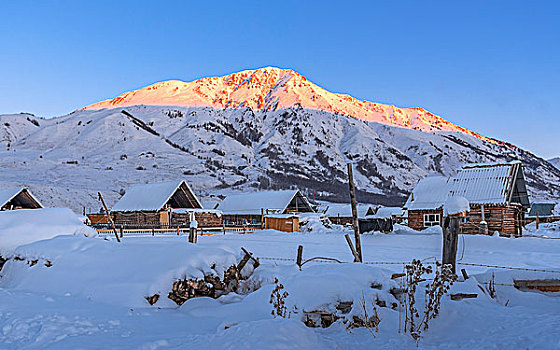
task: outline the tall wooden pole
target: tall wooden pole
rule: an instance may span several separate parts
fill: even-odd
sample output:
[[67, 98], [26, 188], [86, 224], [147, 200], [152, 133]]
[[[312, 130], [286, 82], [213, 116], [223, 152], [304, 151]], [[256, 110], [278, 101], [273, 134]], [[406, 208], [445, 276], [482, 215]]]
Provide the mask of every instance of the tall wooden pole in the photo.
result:
[[355, 247], [357, 254], [355, 258], [355, 262], [363, 262], [359, 226], [356, 201], [355, 194], [355, 189], [353, 180], [353, 176], [352, 163], [347, 163], [349, 183], [349, 187], [351, 203], [355, 241]]
[[112, 229], [117, 240], [117, 242], [120, 242], [120, 239], [118, 234], [113, 220], [106, 205], [102, 196], [100, 192], [98, 192], [98, 197], [102, 204], [104, 208], [105, 212], [112, 227]]
[[460, 227], [460, 223], [461, 219], [458, 215], [451, 215], [444, 218], [443, 238], [442, 261], [443, 264], [452, 264], [452, 271], [455, 275], [456, 271], [456, 258], [458, 247], [458, 235]]

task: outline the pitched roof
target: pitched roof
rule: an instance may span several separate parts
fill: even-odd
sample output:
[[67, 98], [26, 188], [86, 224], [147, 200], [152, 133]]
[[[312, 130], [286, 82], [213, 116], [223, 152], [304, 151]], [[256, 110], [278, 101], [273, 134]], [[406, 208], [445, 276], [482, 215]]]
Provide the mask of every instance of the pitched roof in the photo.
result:
[[299, 190], [282, 190], [278, 191], [265, 191], [241, 194], [229, 195], [222, 201], [216, 209], [220, 210], [225, 214], [256, 215], [260, 215], [262, 208], [265, 212], [268, 210], [270, 214], [278, 213], [282, 213], [286, 210], [293, 199], [298, 195], [302, 196], [305, 206], [311, 207], [311, 206], [305, 197], [301, 194]]
[[532, 203], [530, 211], [528, 215], [530, 217], [536, 217], [538, 213], [539, 217], [541, 217], [552, 216], [554, 212], [555, 204], [556, 203]]
[[473, 164], [465, 165], [458, 171], [457, 175], [448, 179], [444, 177], [436, 176], [426, 177], [418, 183], [409, 197], [404, 207], [409, 210], [434, 209], [441, 207], [449, 196], [460, 196], [466, 198], [470, 203], [481, 204], [502, 204], [517, 203], [529, 208], [529, 200], [522, 168], [521, 162], [515, 161], [508, 163]]
[[203, 208], [199, 200], [185, 181], [181, 180], [182, 181], [174, 181], [137, 185], [130, 187], [119, 201], [112, 209], [112, 211], [157, 211], [162, 209], [165, 205], [180, 188], [183, 183], [186, 186], [188, 193], [194, 200], [192, 207]]
[[[345, 217], [352, 217], [352, 209], [350, 203], [328, 203], [324, 204], [327, 206], [325, 213], [328, 217], [338, 217], [336, 216]], [[369, 204], [364, 204], [358, 203], [357, 205], [358, 217], [365, 217], [368, 211], [372, 206]]]
[[455, 177], [450, 180], [450, 195], [465, 197], [470, 203], [485, 204], [496, 204], [519, 203], [529, 208], [529, 201], [521, 164], [522, 163], [518, 161], [508, 163], [474, 164], [464, 165], [459, 171]]
[[24, 187], [19, 187], [21, 188], [15, 188], [1, 189], [0, 192], [0, 208], [7, 204], [9, 202], [17, 196], [22, 192], [25, 191], [40, 207], [44, 207], [43, 206], [32, 194], [28, 189]]
[[448, 182], [448, 178], [440, 176], [429, 176], [420, 180], [413, 190], [404, 206], [405, 209], [411, 210], [434, 209], [442, 207], [449, 194]]
[[373, 216], [375, 218], [391, 218], [394, 216], [400, 217], [404, 215], [404, 211], [403, 208], [399, 207], [380, 207], [377, 211]]

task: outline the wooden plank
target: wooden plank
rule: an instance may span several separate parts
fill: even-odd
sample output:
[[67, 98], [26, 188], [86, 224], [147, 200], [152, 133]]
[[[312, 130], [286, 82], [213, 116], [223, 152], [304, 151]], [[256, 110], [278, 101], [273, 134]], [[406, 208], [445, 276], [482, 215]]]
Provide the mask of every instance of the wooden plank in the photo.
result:
[[554, 293], [560, 292], [560, 279], [541, 279], [539, 280], [514, 280], [514, 284], [515, 288], [522, 290], [538, 290], [544, 292], [556, 292]]

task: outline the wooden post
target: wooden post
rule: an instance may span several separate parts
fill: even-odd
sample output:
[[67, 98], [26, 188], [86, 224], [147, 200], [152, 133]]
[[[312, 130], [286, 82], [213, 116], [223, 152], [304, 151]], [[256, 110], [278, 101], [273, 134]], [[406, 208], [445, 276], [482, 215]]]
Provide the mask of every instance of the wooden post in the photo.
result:
[[352, 243], [352, 241], [348, 233], [347, 235], [346, 233], [345, 238], [349, 247], [354, 258], [354, 262], [358, 262], [356, 261], [360, 258], [359, 257]]
[[264, 215], [264, 208], [261, 208], [261, 229], [264, 229], [265, 228]]
[[467, 270], [463, 268], [462, 270], [461, 268], [461, 272], [463, 276], [464, 280], [467, 280], [469, 277], [466, 271]]
[[177, 236], [181, 235], [180, 234], [180, 229], [178, 224], [177, 226]]
[[485, 235], [488, 235], [488, 223], [486, 222], [484, 206], [482, 203], [481, 208], [481, 218], [480, 231], [482, 231], [481, 233]]
[[539, 215], [537, 212], [536, 217], [536, 228], [538, 231], [539, 227]]
[[120, 238], [123, 238], [123, 227], [121, 224], [120, 229]]
[[155, 230], [152, 226], [151, 232], [152, 230], [152, 236], [155, 236]]
[[117, 233], [115, 225], [113, 220], [106, 205], [102, 196], [100, 192], [98, 192], [98, 197], [100, 201], [101, 201], [104, 208], [106, 214], [110, 223], [111, 223], [112, 229], [117, 240], [117, 242], [120, 242], [120, 239]]
[[353, 180], [353, 176], [352, 163], [347, 163], [349, 183], [349, 189], [351, 202], [351, 206], [353, 219], [353, 224], [355, 240], [355, 246], [357, 255], [355, 257], [355, 262], [363, 262], [362, 255], [361, 242], [359, 228], [356, 199], [355, 196], [355, 189]]
[[456, 258], [458, 246], [458, 233], [459, 231], [461, 218], [459, 216], [451, 215], [444, 219], [443, 239], [442, 260], [443, 264], [452, 264], [452, 271], [455, 275], [456, 271]]
[[189, 238], [189, 242], [192, 243], [196, 244], [197, 242], [197, 228], [193, 227], [190, 227]]
[[300, 245], [298, 247], [296, 263], [298, 266], [301, 271], [302, 262], [303, 252], [303, 247], [304, 246]]

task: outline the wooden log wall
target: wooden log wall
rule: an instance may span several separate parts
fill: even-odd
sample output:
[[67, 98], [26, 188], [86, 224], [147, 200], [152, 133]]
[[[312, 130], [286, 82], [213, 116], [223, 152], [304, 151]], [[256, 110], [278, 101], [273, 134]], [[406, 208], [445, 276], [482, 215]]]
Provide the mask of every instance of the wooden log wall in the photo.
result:
[[353, 218], [351, 217], [333, 216], [335, 217], [329, 217], [329, 219], [333, 224], [340, 225], [345, 225], [352, 224], [353, 222]]
[[[521, 223], [523, 219], [523, 208], [519, 205], [484, 205], [485, 220], [488, 224], [488, 234], [491, 235], [497, 231], [502, 235], [507, 236], [520, 236], [522, 232], [521, 229]], [[482, 233], [479, 226], [482, 219], [481, 210], [481, 206], [477, 204], [471, 204], [469, 214], [470, 222], [462, 223], [460, 232], [464, 234], [478, 234]]]
[[258, 215], [253, 215], [237, 214], [233, 215], [229, 214], [230, 215], [223, 215], [224, 221], [225, 226], [229, 226], [258, 225], [263, 225], [263, 218], [260, 214]]
[[141, 225], [146, 226], [150, 225], [155, 226], [160, 226], [160, 214], [157, 212], [145, 212], [141, 211], [131, 212], [123, 212], [115, 211], [111, 212], [115, 225]]
[[[214, 227], [219, 227], [223, 225], [222, 216], [214, 212], [195, 212], [195, 219], [197, 222], [199, 228]], [[171, 226], [184, 225], [190, 225], [190, 218], [188, 213], [171, 213]]]
[[[190, 218], [188, 213], [170, 213], [170, 219], [167, 223], [163, 222], [161, 212], [111, 212], [116, 225], [132, 226], [136, 225], [143, 226], [152, 226], [156, 227], [162, 225], [171, 227], [190, 224]], [[223, 225], [222, 216], [214, 212], [195, 212], [195, 219], [197, 222], [199, 228], [212, 227], [218, 227]]]
[[408, 210], [408, 226], [416, 230], [423, 230], [428, 228], [424, 226], [424, 214], [440, 214], [440, 226], [442, 226], [441, 220], [443, 219], [443, 209], [424, 209], [422, 210]]

